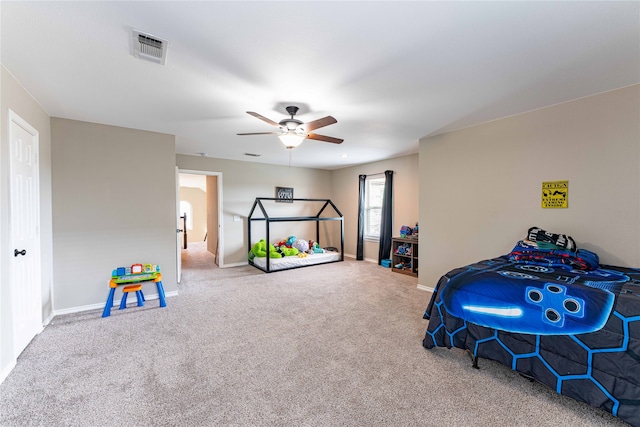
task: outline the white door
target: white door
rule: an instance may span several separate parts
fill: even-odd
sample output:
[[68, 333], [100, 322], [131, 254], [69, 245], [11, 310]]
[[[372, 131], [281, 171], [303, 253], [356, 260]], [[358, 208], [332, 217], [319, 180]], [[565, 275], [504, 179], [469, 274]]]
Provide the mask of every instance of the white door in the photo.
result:
[[177, 253], [177, 283], [180, 283], [181, 279], [181, 257], [182, 249], [181, 240], [181, 236], [182, 228], [181, 230], [180, 205], [180, 187], [179, 170], [177, 165], [175, 171], [176, 193], [176, 219]]
[[13, 352], [16, 357], [23, 351], [36, 334], [42, 331], [42, 322], [40, 248], [39, 219], [40, 221], [38, 159], [39, 135], [37, 131], [12, 111], [9, 111], [10, 163], [10, 211], [11, 265], [10, 273], [11, 281], [13, 337]]

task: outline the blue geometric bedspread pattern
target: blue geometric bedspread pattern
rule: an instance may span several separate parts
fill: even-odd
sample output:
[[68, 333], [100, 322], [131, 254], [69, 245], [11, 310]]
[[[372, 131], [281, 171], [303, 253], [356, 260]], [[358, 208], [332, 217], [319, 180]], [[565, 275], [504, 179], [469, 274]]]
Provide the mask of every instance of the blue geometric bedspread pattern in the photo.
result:
[[454, 347], [469, 350], [474, 356], [498, 361], [527, 376], [535, 379], [562, 394], [603, 409], [635, 426], [640, 426], [640, 269], [603, 265], [592, 271], [575, 270], [568, 266], [550, 267], [510, 261], [506, 255], [453, 270], [440, 279], [424, 315], [430, 321], [423, 342], [423, 347]]

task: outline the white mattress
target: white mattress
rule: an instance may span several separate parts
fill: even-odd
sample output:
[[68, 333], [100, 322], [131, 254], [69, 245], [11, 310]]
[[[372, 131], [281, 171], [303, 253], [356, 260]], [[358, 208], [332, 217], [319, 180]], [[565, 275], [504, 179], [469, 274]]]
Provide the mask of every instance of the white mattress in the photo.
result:
[[[324, 253], [316, 253], [303, 258], [296, 256], [288, 256], [281, 258], [271, 258], [269, 261], [270, 267], [270, 271], [273, 271], [285, 269], [293, 267], [298, 267], [319, 264], [332, 261], [338, 261], [341, 257], [339, 252], [328, 251]], [[266, 270], [266, 258], [261, 258], [255, 257], [253, 260], [254, 265], [258, 266]]]

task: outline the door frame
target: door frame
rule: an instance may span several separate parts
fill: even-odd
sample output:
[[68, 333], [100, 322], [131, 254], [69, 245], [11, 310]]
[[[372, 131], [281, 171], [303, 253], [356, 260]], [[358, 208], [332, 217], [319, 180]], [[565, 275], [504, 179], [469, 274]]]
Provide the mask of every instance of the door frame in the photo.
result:
[[180, 235], [181, 231], [180, 224], [180, 214], [179, 210], [180, 204], [180, 194], [179, 190], [180, 186], [179, 171], [178, 165], [175, 168], [175, 194], [176, 204], [175, 208], [176, 214], [176, 283], [180, 284], [181, 280], [182, 267], [181, 256], [181, 252]]
[[[34, 296], [38, 308], [37, 313], [37, 318], [33, 320], [37, 330], [36, 335], [43, 330], [42, 299], [42, 270], [41, 259], [42, 247], [41, 224], [40, 187], [39, 158], [39, 131], [32, 126], [25, 120], [12, 110], [8, 108], [8, 114], [9, 156], [10, 156], [8, 164], [9, 168], [8, 175], [9, 179], [8, 192], [9, 207], [8, 212], [9, 235], [8, 237], [10, 248], [15, 248], [16, 244], [11, 231], [14, 220], [12, 213], [13, 196], [12, 185], [13, 169], [12, 162], [13, 124], [19, 126], [35, 138], [34, 153], [36, 161], [34, 182], [36, 186], [36, 191], [34, 213], [36, 217], [34, 221], [37, 227], [37, 236], [35, 244], [36, 248], [36, 265], [39, 266], [35, 276], [37, 283], [35, 288], [37, 290]], [[14, 309], [14, 296], [15, 284], [11, 284], [9, 288], [11, 293], [9, 297], [12, 308], [10, 316], [12, 324], [12, 352], [14, 357], [18, 357], [15, 346], [16, 340], [16, 331]], [[9, 277], [12, 278], [13, 271], [13, 258], [9, 262]]]
[[[222, 200], [223, 200], [223, 176], [222, 172], [217, 172], [186, 169], [182, 169], [178, 167], [178, 173], [211, 176], [217, 176], [218, 208], [218, 253], [216, 257], [216, 262], [220, 268], [224, 268], [224, 236]], [[179, 218], [176, 219], [178, 222]]]

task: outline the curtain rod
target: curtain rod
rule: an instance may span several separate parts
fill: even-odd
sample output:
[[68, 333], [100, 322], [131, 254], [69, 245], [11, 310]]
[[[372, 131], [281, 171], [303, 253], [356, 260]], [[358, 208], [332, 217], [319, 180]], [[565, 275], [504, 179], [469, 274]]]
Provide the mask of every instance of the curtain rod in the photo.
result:
[[[366, 177], [380, 175], [385, 175], [385, 172], [380, 172], [382, 173], [365, 174], [362, 174], [368, 176]], [[392, 173], [395, 173], [393, 170]]]

